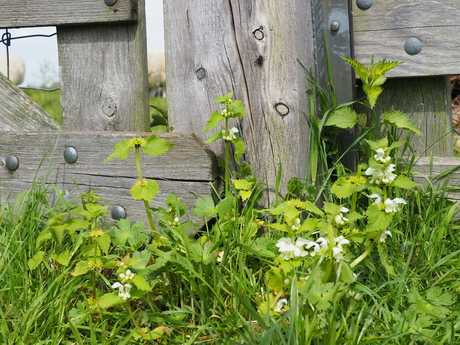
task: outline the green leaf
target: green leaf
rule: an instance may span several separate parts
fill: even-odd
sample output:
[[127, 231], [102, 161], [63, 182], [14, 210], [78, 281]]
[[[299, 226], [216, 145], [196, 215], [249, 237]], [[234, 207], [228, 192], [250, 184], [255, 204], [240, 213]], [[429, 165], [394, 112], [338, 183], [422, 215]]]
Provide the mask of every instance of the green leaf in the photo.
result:
[[115, 145], [113, 153], [102, 163], [105, 163], [113, 159], [113, 158], [117, 158], [121, 160], [127, 159], [132, 149], [129, 145], [129, 143], [126, 139], [121, 141]]
[[142, 147], [142, 151], [147, 154], [151, 156], [159, 156], [165, 153], [171, 149], [175, 144], [168, 141], [164, 139], [160, 138], [155, 135], [152, 135], [147, 138], [147, 145], [144, 147]]
[[108, 293], [103, 295], [97, 299], [97, 303], [100, 308], [102, 309], [106, 309], [123, 303], [125, 301], [120, 297], [118, 296], [118, 292], [114, 292], [112, 293]]
[[245, 144], [242, 138], [240, 137], [236, 137], [233, 141], [235, 148], [234, 158], [236, 163], [239, 164], [239, 162], [245, 152]]
[[243, 202], [244, 201], [248, 200], [252, 193], [252, 191], [250, 190], [241, 190], [240, 189], [239, 194], [241, 198]]
[[155, 195], [159, 192], [159, 186], [157, 182], [152, 180], [144, 180], [142, 181], [137, 181], [133, 186], [130, 191], [132, 197], [136, 200], [144, 200], [148, 202], [152, 202], [151, 201]]
[[353, 193], [357, 191], [362, 188], [357, 188], [366, 182], [366, 178], [362, 177], [353, 179], [348, 179], [342, 176], [336, 181], [334, 183], [330, 190], [331, 192], [339, 198], [345, 198], [350, 197]]
[[194, 204], [197, 207], [192, 211], [199, 217], [212, 217], [216, 216], [216, 211], [213, 199], [210, 197], [206, 197], [203, 199], [197, 199]]
[[230, 105], [233, 109], [234, 116], [233, 117], [241, 118], [246, 115], [244, 107], [241, 101], [239, 100], [234, 100]]
[[284, 273], [280, 268], [276, 267], [271, 267], [271, 270], [266, 273], [267, 282], [269, 289], [273, 290], [276, 292], [283, 290], [283, 289], [285, 285], [284, 280], [285, 282], [286, 277]]
[[306, 296], [308, 302], [316, 305], [319, 310], [325, 310], [329, 309], [334, 298], [334, 283], [330, 282], [325, 284], [321, 282], [322, 281], [318, 279], [314, 279], [310, 289], [307, 291]]
[[385, 122], [397, 128], [401, 129], [405, 129], [413, 132], [420, 135], [422, 134], [415, 124], [410, 118], [400, 111], [398, 111], [392, 110], [394, 111], [389, 111], [383, 114], [383, 118]]
[[205, 141], [205, 143], [211, 143], [221, 138], [222, 138], [222, 130], [221, 132], [220, 130], [216, 132], [211, 135], [208, 140]]
[[354, 127], [358, 120], [358, 116], [356, 112], [352, 109], [348, 107], [343, 107], [333, 111], [327, 118], [326, 122], [325, 122], [324, 126], [334, 126], [340, 128], [350, 128]]
[[389, 226], [391, 222], [393, 217], [393, 213], [386, 213], [383, 209], [382, 211], [378, 205], [372, 205], [367, 208], [366, 214], [368, 217], [368, 223], [366, 231], [371, 231], [384, 229]]
[[383, 243], [379, 242], [377, 246], [380, 258], [380, 261], [389, 275], [396, 276], [395, 270], [394, 269], [390, 262], [390, 260], [388, 252], [388, 246]]
[[88, 262], [85, 260], [80, 260], [76, 265], [74, 269], [71, 273], [72, 276], [79, 276], [85, 274], [89, 271]]
[[233, 95], [233, 92], [229, 92], [224, 96], [219, 96], [213, 101], [222, 104], [226, 104], [227, 101], [232, 99]]
[[102, 252], [105, 254], [108, 254], [111, 242], [111, 238], [110, 238], [109, 234], [105, 233], [99, 237], [95, 237], [95, 239]]
[[59, 254], [51, 254], [50, 257], [54, 260], [62, 265], [67, 266], [68, 266], [71, 258], [69, 250], [67, 250]]
[[372, 109], [374, 108], [377, 100], [381, 93], [383, 92], [383, 88], [382, 88], [379, 86], [374, 86], [370, 87], [366, 85], [364, 85], [363, 88], [367, 96], [370, 107]]
[[218, 111], [215, 111], [211, 114], [210, 118], [206, 124], [203, 131], [203, 134], [210, 130], [211, 129], [217, 127], [221, 121], [225, 119]]
[[255, 182], [250, 182], [246, 180], [236, 180], [232, 179], [232, 182], [236, 190], [251, 190]]
[[389, 186], [397, 187], [405, 189], [410, 189], [420, 185], [421, 184], [418, 184], [409, 179], [408, 177], [403, 175], [399, 175]]
[[139, 290], [145, 291], [149, 291], [152, 289], [144, 278], [144, 277], [138, 274], [136, 274], [132, 280], [132, 281], [136, 286]]
[[43, 251], [39, 251], [27, 262], [29, 269], [32, 270], [36, 268], [40, 263], [42, 263], [46, 255], [47, 254]]

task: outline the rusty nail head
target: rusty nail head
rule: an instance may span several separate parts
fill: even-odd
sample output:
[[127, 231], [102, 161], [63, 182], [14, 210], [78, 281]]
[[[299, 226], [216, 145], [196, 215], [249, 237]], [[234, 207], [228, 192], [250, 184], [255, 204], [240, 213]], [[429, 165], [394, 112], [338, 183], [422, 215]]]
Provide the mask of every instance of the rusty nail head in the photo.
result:
[[373, 0], [356, 0], [357, 7], [363, 10], [367, 10], [368, 9], [372, 6], [373, 2]]
[[126, 211], [122, 206], [118, 205], [114, 205], [111, 210], [111, 215], [112, 219], [117, 220], [125, 219], [126, 217]]
[[331, 22], [330, 27], [331, 31], [338, 31], [340, 27], [340, 22], [335, 20]]
[[422, 47], [420, 40], [419, 40], [416, 38], [410, 38], [408, 39], [407, 39], [404, 45], [404, 49], [407, 54], [411, 55], [415, 55], [419, 53], [421, 51]]
[[5, 162], [6, 166], [9, 171], [15, 171], [19, 166], [19, 159], [14, 155], [9, 155], [8, 157], [7, 155]]
[[112, 5], [116, 4], [117, 0], [104, 0], [104, 3], [108, 6], [114, 6]]
[[196, 75], [198, 79], [201, 79], [205, 77], [206, 73], [205, 69], [201, 67], [196, 71]]
[[66, 147], [64, 151], [64, 157], [65, 161], [69, 164], [75, 163], [77, 161], [78, 157], [78, 156], [77, 152], [75, 148], [68, 146], [70, 147]]

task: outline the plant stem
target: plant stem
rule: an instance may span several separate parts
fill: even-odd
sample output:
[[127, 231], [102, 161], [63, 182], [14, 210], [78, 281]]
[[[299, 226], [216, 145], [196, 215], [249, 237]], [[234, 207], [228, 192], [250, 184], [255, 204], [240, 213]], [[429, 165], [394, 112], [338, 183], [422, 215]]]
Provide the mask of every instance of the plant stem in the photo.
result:
[[[229, 183], [229, 143], [226, 139], [225, 142], [225, 160], [224, 164], [225, 170], [225, 196], [228, 197], [230, 196]], [[225, 118], [225, 135], [228, 135], [229, 131], [228, 126], [228, 118]]]
[[369, 255], [372, 250], [374, 246], [374, 243], [371, 243], [361, 255], [353, 261], [350, 265], [351, 268], [353, 268], [361, 262]]
[[131, 318], [131, 319], [136, 328], [140, 334], [144, 335], [145, 333], [141, 328], [134, 316], [131, 306], [129, 301], [126, 302], [126, 303], [129, 314], [130, 312]]

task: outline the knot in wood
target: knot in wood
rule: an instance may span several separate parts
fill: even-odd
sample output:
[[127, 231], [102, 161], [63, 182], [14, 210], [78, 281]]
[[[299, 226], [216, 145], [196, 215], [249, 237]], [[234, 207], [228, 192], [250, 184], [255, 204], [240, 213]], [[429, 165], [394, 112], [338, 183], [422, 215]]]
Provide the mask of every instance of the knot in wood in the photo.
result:
[[285, 104], [281, 102], [279, 102], [275, 104], [275, 109], [280, 116], [284, 116], [288, 115], [290, 111], [289, 107]]
[[254, 37], [258, 40], [263, 40], [265, 35], [264, 34], [263, 30], [263, 26], [260, 26], [260, 27], [253, 31], [253, 33]]
[[196, 75], [198, 79], [203, 79], [205, 77], [206, 73], [205, 69], [201, 67], [196, 71]]
[[117, 107], [116, 104], [115, 100], [111, 97], [108, 97], [104, 99], [102, 106], [102, 110], [106, 116], [111, 117], [115, 115]]

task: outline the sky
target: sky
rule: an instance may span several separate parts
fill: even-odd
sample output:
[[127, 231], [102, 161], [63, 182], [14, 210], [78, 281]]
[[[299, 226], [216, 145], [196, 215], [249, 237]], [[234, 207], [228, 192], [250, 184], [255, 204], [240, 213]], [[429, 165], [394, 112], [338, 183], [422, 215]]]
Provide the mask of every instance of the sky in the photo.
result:
[[[24, 60], [25, 66], [25, 75], [24, 82], [19, 86], [40, 86], [45, 78], [58, 80], [58, 64], [57, 39], [54, 35], [53, 37], [38, 37], [12, 40], [10, 51], [20, 56]], [[164, 49], [163, 5], [163, 0], [145, 0], [146, 3], [147, 45], [148, 50], [159, 50]], [[8, 29], [13, 37], [23, 36], [35, 34], [40, 34], [49, 35], [56, 32], [55, 27], [41, 27], [35, 28]], [[5, 29], [0, 29], [0, 36], [5, 33]], [[48, 72], [44, 74], [41, 70]], [[0, 50], [5, 48], [0, 46]]]

